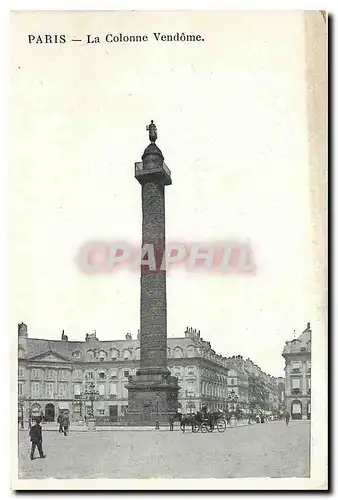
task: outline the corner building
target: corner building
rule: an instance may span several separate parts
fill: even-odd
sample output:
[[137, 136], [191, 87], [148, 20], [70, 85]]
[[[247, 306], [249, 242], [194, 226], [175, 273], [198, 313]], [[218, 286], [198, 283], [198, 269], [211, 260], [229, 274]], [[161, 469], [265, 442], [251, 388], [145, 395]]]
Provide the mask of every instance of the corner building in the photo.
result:
[[285, 408], [290, 414], [292, 419], [310, 419], [311, 415], [311, 327], [309, 322], [307, 326], [298, 338], [286, 342], [282, 355], [285, 360]]

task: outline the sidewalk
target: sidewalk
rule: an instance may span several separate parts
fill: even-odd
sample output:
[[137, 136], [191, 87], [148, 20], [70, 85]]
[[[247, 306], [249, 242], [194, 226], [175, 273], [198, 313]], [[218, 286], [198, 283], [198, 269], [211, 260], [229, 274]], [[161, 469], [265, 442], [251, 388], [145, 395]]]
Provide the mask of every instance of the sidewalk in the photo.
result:
[[[79, 425], [75, 423], [73, 425], [71, 422], [70, 428], [70, 432], [112, 431], [120, 432], [121, 431], [154, 431], [154, 432], [158, 431], [155, 427], [155, 425], [151, 426], [137, 426], [117, 425], [95, 426], [94, 430], [89, 430], [86, 425]], [[58, 432], [59, 424], [55, 423], [43, 423], [42, 426], [43, 431]], [[257, 423], [248, 424], [248, 420], [243, 420], [238, 422], [234, 425], [227, 425], [227, 429], [229, 429], [246, 426], [252, 425], [265, 425], [263, 424], [255, 424]], [[169, 431], [169, 425], [164, 424], [160, 424], [160, 431]], [[179, 423], [175, 423], [174, 431], [181, 431]], [[28, 426], [29, 425], [25, 424], [25, 429], [19, 429], [19, 431], [24, 432], [28, 432]], [[190, 426], [186, 426], [187, 432], [191, 431], [190, 430]]]

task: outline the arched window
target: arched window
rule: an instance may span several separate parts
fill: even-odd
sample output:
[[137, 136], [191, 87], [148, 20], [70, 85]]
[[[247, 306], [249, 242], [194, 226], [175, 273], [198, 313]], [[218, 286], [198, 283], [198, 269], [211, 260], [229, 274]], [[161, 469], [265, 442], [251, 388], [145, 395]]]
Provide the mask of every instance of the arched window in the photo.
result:
[[194, 346], [188, 346], [187, 349], [187, 356], [190, 357], [194, 357], [196, 353], [195, 354], [195, 350]]
[[94, 358], [94, 351], [90, 349], [91, 350], [87, 350], [87, 357], [89, 360], [93, 360]]
[[126, 361], [126, 359], [130, 359], [131, 357], [131, 353], [129, 349], [124, 349], [126, 350], [123, 350], [122, 356]]
[[111, 355], [111, 359], [118, 359], [120, 355], [119, 354], [119, 350], [114, 348], [110, 350]]
[[300, 400], [293, 400], [291, 404], [291, 414], [293, 419], [301, 419], [302, 417], [302, 404]]
[[41, 412], [41, 407], [38, 403], [34, 403], [31, 408], [31, 413], [33, 417], [35, 416], [39, 416]]
[[99, 359], [102, 361], [106, 359], [107, 357], [107, 352], [103, 350], [100, 350], [99, 355]]
[[177, 358], [182, 358], [183, 356], [183, 352], [181, 348], [179, 347], [175, 347], [174, 352], [174, 357]]

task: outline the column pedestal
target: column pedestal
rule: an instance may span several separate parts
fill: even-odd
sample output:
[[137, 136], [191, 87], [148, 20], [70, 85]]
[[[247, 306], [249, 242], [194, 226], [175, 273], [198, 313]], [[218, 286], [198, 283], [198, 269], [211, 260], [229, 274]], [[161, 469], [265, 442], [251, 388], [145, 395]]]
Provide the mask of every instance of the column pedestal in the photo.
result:
[[177, 410], [178, 392], [179, 389], [176, 377], [173, 377], [166, 373], [163, 374], [145, 373], [145, 370], [140, 370], [137, 375], [129, 378], [128, 389], [128, 412], [126, 416], [128, 423], [133, 423], [137, 425], [153, 425], [156, 421], [168, 423], [169, 416], [175, 414]]

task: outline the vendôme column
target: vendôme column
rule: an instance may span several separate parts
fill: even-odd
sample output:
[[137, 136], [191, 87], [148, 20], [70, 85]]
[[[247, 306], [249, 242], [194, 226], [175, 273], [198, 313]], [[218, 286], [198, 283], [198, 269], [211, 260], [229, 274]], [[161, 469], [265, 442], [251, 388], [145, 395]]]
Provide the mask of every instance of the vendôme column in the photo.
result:
[[157, 420], [164, 421], [177, 410], [177, 401], [178, 389], [177, 378], [171, 376], [167, 366], [167, 312], [166, 289], [166, 269], [162, 264], [165, 251], [165, 186], [171, 185], [171, 174], [164, 162], [163, 154], [155, 143], [157, 139], [157, 129], [152, 120], [148, 127], [150, 143], [143, 153], [142, 162], [135, 163], [135, 177], [142, 186], [142, 247], [144, 254], [141, 269], [140, 333], [140, 368], [135, 376], [130, 377], [128, 387], [128, 416], [130, 420], [147, 422]]

